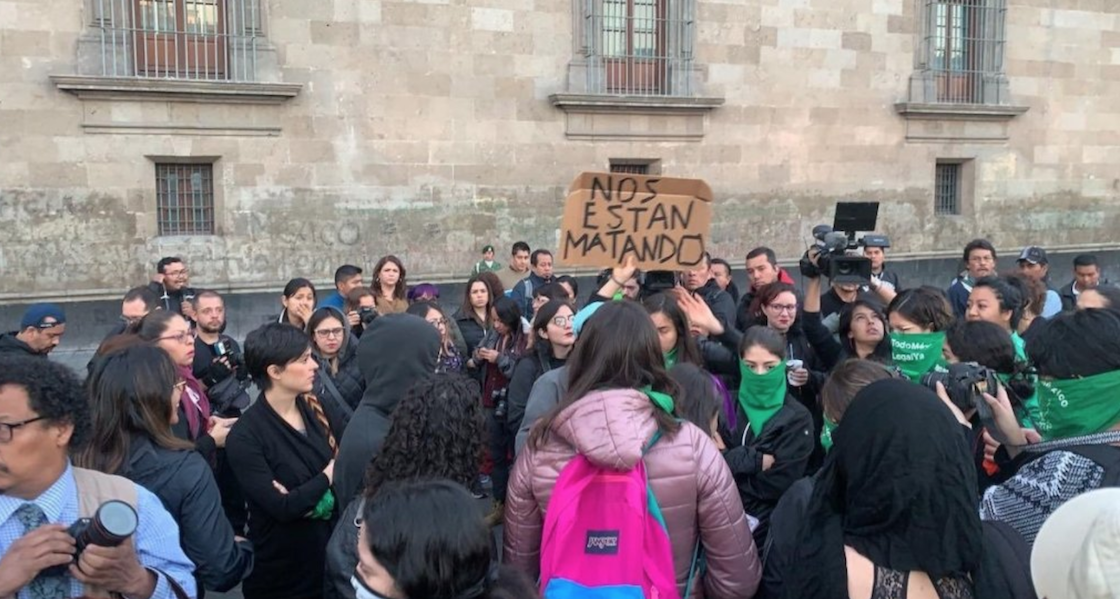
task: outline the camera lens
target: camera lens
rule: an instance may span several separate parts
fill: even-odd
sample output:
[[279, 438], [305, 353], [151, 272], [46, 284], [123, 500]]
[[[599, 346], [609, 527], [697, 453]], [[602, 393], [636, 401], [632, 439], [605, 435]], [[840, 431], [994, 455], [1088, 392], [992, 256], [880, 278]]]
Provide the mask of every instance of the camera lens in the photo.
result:
[[135, 510], [128, 504], [120, 501], [113, 500], [102, 504], [97, 511], [94, 521], [102, 531], [111, 537], [122, 540], [132, 535], [138, 526], [138, 516]]

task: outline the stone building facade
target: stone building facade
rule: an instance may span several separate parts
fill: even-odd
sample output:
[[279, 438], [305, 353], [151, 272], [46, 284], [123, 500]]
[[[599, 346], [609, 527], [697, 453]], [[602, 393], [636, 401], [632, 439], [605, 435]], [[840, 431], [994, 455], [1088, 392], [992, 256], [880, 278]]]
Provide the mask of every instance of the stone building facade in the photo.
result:
[[1068, 249], [1114, 245], [1120, 225], [1120, 2], [1102, 0], [0, 0], [0, 301], [106, 299], [145, 279], [160, 255], [182, 255], [189, 261], [195, 283], [238, 292], [275, 291], [293, 275], [326, 281], [343, 261], [369, 265], [386, 252], [402, 256], [413, 279], [461, 279], [487, 242], [506, 248], [518, 238], [537, 246], [556, 246], [563, 193], [577, 172], [619, 168], [706, 179], [716, 195], [712, 244], [735, 263], [754, 245], [770, 244], [786, 259], [800, 253], [813, 225], [828, 221], [838, 200], [880, 200], [880, 229], [893, 237], [895, 254], [915, 257], [945, 256], [981, 234], [1007, 249], [1033, 243]]

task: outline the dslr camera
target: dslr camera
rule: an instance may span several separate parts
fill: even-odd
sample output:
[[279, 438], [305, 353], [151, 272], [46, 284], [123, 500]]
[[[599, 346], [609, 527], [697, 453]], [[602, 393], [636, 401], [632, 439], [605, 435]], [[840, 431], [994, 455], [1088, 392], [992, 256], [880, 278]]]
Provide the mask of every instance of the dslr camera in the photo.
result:
[[380, 314], [372, 307], [361, 307], [358, 311], [360, 322], [363, 328], [368, 327]]
[[243, 356], [239, 353], [235, 352], [233, 346], [225, 342], [225, 340], [219, 337], [219, 339], [214, 345], [214, 351], [217, 359], [227, 358], [231, 369], [236, 370], [244, 365]]
[[982, 413], [991, 410], [982, 396], [985, 393], [995, 395], [999, 383], [995, 372], [975, 362], [950, 364], [946, 373], [932, 372], [923, 375], [920, 380], [921, 384], [936, 392], [936, 383], [941, 382], [953, 404], [964, 412], [975, 408]]
[[492, 398], [496, 403], [494, 411], [494, 418], [500, 422], [504, 422], [508, 414], [507, 388], [503, 388], [501, 389], [494, 389], [492, 392]]
[[[869, 236], [857, 241], [857, 231], [873, 231], [877, 225], [878, 202], [839, 202], [836, 207], [836, 212], [833, 226], [822, 224], [813, 228], [814, 244], [803, 256], [799, 263], [799, 268], [803, 276], [815, 278], [824, 274], [834, 283], [846, 283], [869, 284], [871, 279], [871, 261], [860, 255], [849, 255], [849, 252], [857, 251], [869, 237], [879, 240], [883, 236]], [[814, 247], [819, 251], [817, 265], [810, 260], [809, 253]]]
[[[93, 545], [104, 547], [118, 547], [134, 534], [138, 525], [138, 514], [132, 506], [119, 500], [111, 500], [101, 504], [92, 518], [82, 518], [77, 520], [67, 529], [67, 533], [75, 539], [76, 549], [72, 563], [76, 563], [86, 547]], [[64, 575], [68, 569], [68, 564], [45, 569], [43, 573], [50, 576]]]

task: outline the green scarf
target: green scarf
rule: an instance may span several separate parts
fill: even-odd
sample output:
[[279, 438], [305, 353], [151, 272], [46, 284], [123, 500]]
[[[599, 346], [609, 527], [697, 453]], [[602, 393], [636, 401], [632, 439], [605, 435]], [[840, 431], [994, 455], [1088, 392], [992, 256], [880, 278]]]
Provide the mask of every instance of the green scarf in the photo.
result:
[[672, 369], [676, 365], [677, 361], [678, 349], [675, 347], [669, 351], [663, 354], [664, 358], [665, 364], [666, 369]]
[[1039, 386], [1039, 418], [1034, 422], [1044, 441], [1094, 434], [1108, 430], [1120, 422], [1120, 401], [1116, 400], [1120, 392], [1120, 369], [1086, 378], [1041, 380]]
[[336, 500], [333, 491], [328, 488], [311, 512], [308, 514], [308, 518], [318, 520], [330, 520], [333, 514], [336, 504]]
[[[1039, 395], [1037, 388], [1037, 377], [1032, 375], [1031, 380], [1035, 383], [1036, 391], [1030, 397], [1020, 398], [1022, 406], [1016, 409], [1016, 416], [1023, 428], [1035, 428], [1035, 423], [1040, 417]], [[1017, 361], [1027, 362], [1027, 357], [1025, 349], [1026, 342], [1014, 331], [1011, 335]], [[997, 372], [997, 377], [1006, 388], [1009, 384], [1010, 376]]]
[[639, 390], [648, 397], [655, 406], [670, 415], [674, 415], [674, 402], [671, 396], [667, 394], [655, 391], [650, 386], [646, 386]]
[[741, 381], [738, 396], [738, 400], [748, 419], [750, 427], [755, 436], [760, 436], [765, 425], [783, 406], [787, 390], [786, 382], [787, 374], [786, 362], [784, 360], [765, 374], [757, 374], [744, 362], [740, 360]]
[[943, 346], [946, 336], [944, 332], [904, 334], [894, 333], [890, 335], [893, 361], [905, 376], [914, 382], [918, 382], [921, 377], [943, 363]]
[[823, 428], [820, 437], [821, 444], [826, 453], [830, 451], [834, 443], [832, 435], [838, 424], [834, 423], [826, 417], [823, 420]]

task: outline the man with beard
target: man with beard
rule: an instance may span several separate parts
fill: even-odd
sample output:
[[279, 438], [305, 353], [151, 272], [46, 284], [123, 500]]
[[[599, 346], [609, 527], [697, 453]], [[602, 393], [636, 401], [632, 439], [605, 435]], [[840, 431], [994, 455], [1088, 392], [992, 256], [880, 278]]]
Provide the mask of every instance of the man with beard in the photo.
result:
[[181, 314], [189, 320], [194, 321], [195, 316], [191, 300], [196, 296], [193, 289], [189, 287], [189, 270], [180, 257], [164, 257], [157, 264], [157, 273], [147, 288], [158, 297], [163, 308], [170, 311]]
[[21, 321], [19, 330], [0, 335], [0, 354], [15, 354], [30, 356], [46, 357], [60, 342], [65, 332], [66, 320], [64, 311], [58, 305], [47, 303], [33, 304], [25, 311]]
[[[223, 333], [226, 325], [226, 316], [223, 298], [216, 291], [205, 290], [198, 292], [194, 300], [194, 312], [197, 318], [193, 374], [207, 389], [206, 393], [215, 415], [225, 418], [238, 418], [251, 401], [247, 390], [249, 382], [240, 347], [233, 338]], [[225, 449], [218, 449], [216, 454], [215, 475], [221, 495], [223, 508], [236, 533], [243, 534], [247, 520], [247, 511], [244, 497], [226, 457]]]

